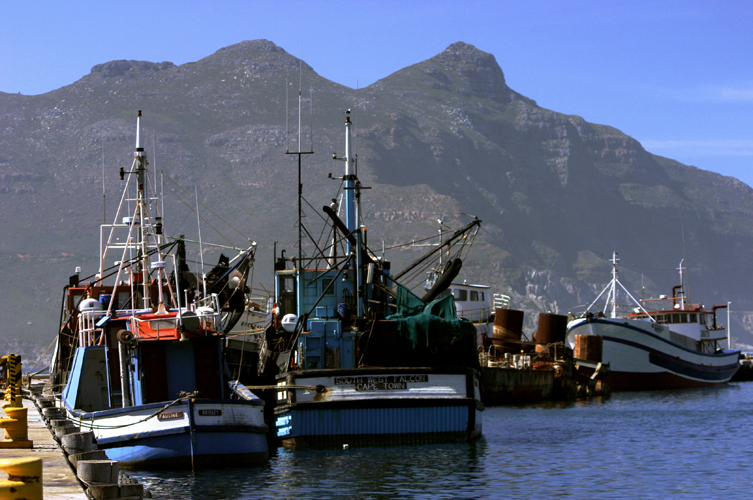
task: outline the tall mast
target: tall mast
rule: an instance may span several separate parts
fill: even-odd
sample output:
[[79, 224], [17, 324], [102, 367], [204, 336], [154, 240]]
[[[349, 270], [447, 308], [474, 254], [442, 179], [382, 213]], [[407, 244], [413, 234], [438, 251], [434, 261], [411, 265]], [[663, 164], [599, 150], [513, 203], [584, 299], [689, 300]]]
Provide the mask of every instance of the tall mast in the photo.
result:
[[139, 109], [137, 115], [136, 146], [134, 155], [137, 165], [137, 208], [136, 213], [138, 218], [139, 228], [137, 234], [139, 238], [139, 243], [142, 256], [142, 264], [141, 269], [144, 307], [148, 307], [150, 303], [150, 295], [147, 276], [149, 266], [149, 262], [147, 248], [147, 240], [145, 232], [146, 211], [145, 208], [146, 201], [145, 190], [146, 176], [147, 156], [141, 144], [140, 121], [142, 113]]
[[[297, 155], [298, 159], [298, 259], [296, 265], [297, 275], [296, 298], [297, 308], [300, 310], [303, 298], [303, 284], [302, 280], [303, 276], [302, 243], [302, 184], [302, 155], [313, 154], [313, 151], [302, 151], [301, 138], [301, 118], [302, 94], [301, 90], [302, 80], [302, 70], [299, 65], [299, 81], [298, 104], [298, 142], [297, 151], [293, 152], [288, 150], [285, 154], [290, 154]], [[286, 86], [286, 101], [287, 99], [287, 84]], [[286, 110], [286, 124], [287, 122], [287, 108]]]
[[345, 223], [349, 232], [355, 235], [356, 249], [352, 248], [351, 242], [347, 242], [347, 251], [351, 256], [355, 252], [354, 273], [354, 295], [357, 307], [356, 316], [360, 317], [363, 311], [362, 282], [362, 255], [361, 251], [362, 245], [362, 234], [360, 230], [360, 203], [359, 188], [356, 170], [356, 159], [351, 152], [351, 131], [352, 123], [350, 119], [350, 108], [346, 111], [345, 130], [345, 173], [344, 180], [346, 219]]

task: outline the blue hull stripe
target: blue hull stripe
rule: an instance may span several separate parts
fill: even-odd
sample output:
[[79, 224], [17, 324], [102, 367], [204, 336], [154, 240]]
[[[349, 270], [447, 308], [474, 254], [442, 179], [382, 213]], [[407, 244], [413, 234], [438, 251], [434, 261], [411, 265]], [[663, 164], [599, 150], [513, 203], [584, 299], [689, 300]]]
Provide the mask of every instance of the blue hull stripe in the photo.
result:
[[711, 382], [717, 381], [725, 381], [730, 379], [738, 369], [737, 354], [734, 355], [735, 363], [726, 365], [718, 366], [699, 365], [679, 358], [672, 358], [665, 353], [638, 343], [614, 337], [604, 336], [604, 340], [629, 346], [633, 348], [645, 351], [649, 353], [649, 361], [653, 364], [676, 374]]
[[279, 422], [283, 424], [277, 426], [277, 436], [283, 438], [305, 436], [425, 434], [467, 432], [469, 424], [469, 412], [476, 411], [475, 407], [470, 409], [466, 406], [452, 406], [450, 407], [435, 407], [348, 409], [308, 409], [304, 411], [295, 409], [277, 417]]

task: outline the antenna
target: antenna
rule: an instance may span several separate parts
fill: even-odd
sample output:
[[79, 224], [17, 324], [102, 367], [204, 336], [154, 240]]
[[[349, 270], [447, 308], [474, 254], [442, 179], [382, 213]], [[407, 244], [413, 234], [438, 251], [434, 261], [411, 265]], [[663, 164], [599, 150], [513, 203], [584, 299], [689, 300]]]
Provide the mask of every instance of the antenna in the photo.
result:
[[104, 144], [104, 140], [103, 133], [101, 130], [100, 134], [100, 138], [102, 161], [102, 183], [103, 205], [103, 224], [107, 224], [106, 211], [106, 198], [105, 175], [105, 167]]
[[[289, 146], [285, 154], [290, 154], [297, 155], [298, 159], [298, 260], [296, 264], [298, 285], [296, 291], [297, 304], [302, 304], [303, 297], [302, 274], [303, 269], [302, 250], [302, 194], [303, 190], [301, 177], [302, 167], [302, 155], [313, 154], [313, 149], [307, 152], [302, 151], [301, 134], [302, 94], [302, 59], [299, 57], [299, 80], [298, 103], [298, 143], [296, 152], [291, 152]], [[286, 91], [286, 106], [287, 104], [287, 89]]]
[[302, 90], [302, 59], [299, 58], [299, 80], [298, 103], [298, 150], [301, 151], [301, 145], [302, 147], [301, 138], [301, 112]]
[[[690, 299], [689, 270], [689, 267], [686, 263], [686, 281], [687, 286], [683, 289], [684, 295], [686, 298], [688, 303], [693, 303]], [[684, 231], [684, 225], [681, 219], [681, 228], [683, 244], [683, 255], [684, 259], [683, 260], [687, 263], [688, 262], [687, 258], [686, 245]], [[682, 270], [681, 272], [681, 285], [682, 283]]]
[[204, 271], [203, 251], [201, 233], [200, 222], [199, 207], [198, 200], [197, 187], [195, 184], [195, 192], [196, 210], [197, 216], [198, 234], [199, 240], [200, 258], [202, 274], [203, 291], [203, 295], [206, 296], [206, 275]]
[[289, 105], [288, 90], [289, 84], [287, 76], [285, 81], [286, 99], [286, 152], [290, 150], [289, 143]]

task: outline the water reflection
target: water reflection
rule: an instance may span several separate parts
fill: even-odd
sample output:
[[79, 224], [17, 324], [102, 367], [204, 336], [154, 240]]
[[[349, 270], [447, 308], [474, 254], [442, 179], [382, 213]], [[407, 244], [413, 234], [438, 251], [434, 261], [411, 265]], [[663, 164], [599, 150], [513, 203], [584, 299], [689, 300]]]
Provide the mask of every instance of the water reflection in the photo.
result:
[[487, 498], [561, 496], [584, 498], [715, 498], [723, 490], [728, 497], [747, 497], [746, 479], [753, 471], [746, 449], [735, 437], [753, 423], [753, 382], [712, 389], [614, 394], [610, 397], [564, 404], [543, 404], [489, 408], [484, 413], [484, 436], [477, 442], [438, 445], [352, 448], [343, 450], [275, 450], [269, 464], [256, 468], [187, 473], [147, 472], [133, 474], [151, 489], [155, 499], [245, 499], [356, 498], [360, 500], [391, 498]]

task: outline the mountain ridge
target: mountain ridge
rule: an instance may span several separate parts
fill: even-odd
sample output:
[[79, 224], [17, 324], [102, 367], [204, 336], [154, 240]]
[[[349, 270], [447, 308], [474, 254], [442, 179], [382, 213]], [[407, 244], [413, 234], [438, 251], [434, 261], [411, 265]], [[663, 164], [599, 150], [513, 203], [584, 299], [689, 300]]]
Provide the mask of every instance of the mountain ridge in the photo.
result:
[[[358, 130], [359, 178], [374, 189], [364, 194], [364, 219], [371, 234], [384, 236], [386, 247], [436, 232], [436, 218], [456, 227], [471, 213], [483, 220], [482, 231], [461, 276], [514, 296], [516, 309], [565, 311], [595, 295], [609, 278], [608, 258], [615, 249], [623, 256], [625, 282], [641, 287], [641, 269], [659, 276], [645, 286], [652, 293], [668, 293], [662, 277], [673, 271], [684, 252], [691, 255], [691, 270], [717, 303], [728, 293], [750, 298], [746, 249], [753, 243], [753, 190], [742, 182], [649, 153], [639, 142], [615, 128], [539, 107], [535, 101], [510, 88], [494, 56], [460, 41], [435, 56], [395, 72], [358, 91], [330, 81], [271, 41], [255, 40], [228, 46], [197, 61], [176, 66], [171, 62], [112, 61], [98, 65], [76, 82], [39, 96], [0, 94], [0, 206], [6, 215], [0, 226], [6, 236], [0, 242], [0, 270], [23, 285], [1, 285], [4, 297], [18, 290], [22, 298], [0, 306], [6, 324], [0, 337], [32, 330], [40, 337], [54, 334], [58, 291], [74, 267], [92, 261], [102, 212], [112, 215], [112, 193], [103, 200], [102, 177], [114, 181], [116, 170], [129, 164], [135, 139], [135, 109], [144, 109], [144, 141], [151, 162], [184, 190], [197, 191], [201, 200], [260, 243], [259, 281], [268, 280], [273, 241], [292, 249], [295, 241], [295, 169], [284, 152], [313, 147], [317, 153], [304, 163], [304, 196], [316, 207], [334, 185], [326, 177], [340, 167], [329, 159], [331, 151], [342, 152], [342, 110], [353, 107]], [[297, 78], [303, 79], [303, 104], [307, 114], [301, 146], [289, 123], [296, 123]], [[27, 301], [43, 312], [39, 328], [15, 314]], [[190, 234], [197, 218], [175, 209], [178, 221], [167, 230]], [[396, 263], [403, 264], [414, 257], [412, 250], [392, 250]]]

